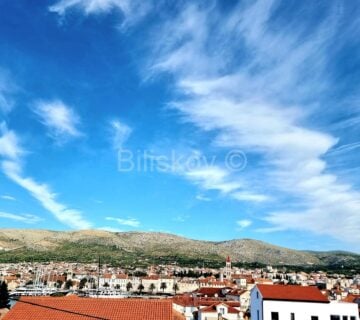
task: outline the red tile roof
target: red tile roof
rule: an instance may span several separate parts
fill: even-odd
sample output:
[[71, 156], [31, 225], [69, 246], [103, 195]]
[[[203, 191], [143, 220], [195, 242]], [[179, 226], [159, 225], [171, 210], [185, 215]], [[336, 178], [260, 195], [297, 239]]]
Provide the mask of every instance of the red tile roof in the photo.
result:
[[212, 313], [217, 311], [216, 307], [221, 304], [227, 306], [228, 312], [229, 313], [239, 313], [239, 310], [235, 309], [235, 308], [230, 306], [225, 303], [218, 303], [207, 307], [203, 308], [199, 310], [202, 313]]
[[239, 289], [234, 289], [232, 290], [225, 295], [236, 295], [240, 296], [245, 293], [247, 292], [247, 290]]
[[205, 295], [209, 297], [214, 297], [216, 295], [220, 297], [221, 296], [223, 296], [222, 291], [223, 288], [205, 287], [198, 289], [195, 291], [193, 292], [199, 295]]
[[293, 301], [314, 302], [329, 303], [329, 301], [320, 291], [317, 287], [313, 287], [309, 286], [307, 287], [303, 286], [287, 285], [261, 285], [257, 285], [257, 286], [264, 300], [278, 300]]
[[[176, 296], [172, 299], [174, 304], [176, 304], [185, 307], [191, 307], [189, 306], [198, 307], [210, 306], [212, 305], [221, 302], [220, 298], [204, 298], [194, 297], [187, 295], [184, 295], [180, 296]], [[233, 307], [240, 307], [240, 303], [237, 301], [226, 301], [226, 304]]]
[[357, 303], [358, 300], [360, 304], [360, 295], [348, 294], [347, 297], [342, 300], [344, 302]]
[[171, 300], [121, 299], [90, 298], [68, 297], [57, 298], [53, 297], [22, 297], [8, 313], [3, 320], [87, 320], [130, 320], [173, 320], [173, 313]]

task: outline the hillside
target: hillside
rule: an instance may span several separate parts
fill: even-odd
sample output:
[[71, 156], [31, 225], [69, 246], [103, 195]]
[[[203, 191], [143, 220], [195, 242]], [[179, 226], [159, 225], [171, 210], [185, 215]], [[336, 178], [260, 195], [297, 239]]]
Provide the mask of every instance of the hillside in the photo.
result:
[[44, 230], [26, 230], [0, 229], [0, 262], [39, 261], [69, 261], [88, 262], [95, 261], [100, 254], [104, 262], [125, 266], [138, 265], [147, 265], [153, 263], [177, 263], [183, 265], [205, 265], [221, 266], [226, 256], [230, 255], [235, 263], [253, 263], [277, 265], [300, 266], [344, 266], [348, 268], [358, 268], [360, 264], [360, 255], [343, 252], [309, 252], [293, 250], [250, 239], [244, 239], [216, 242], [194, 240], [170, 234], [151, 232], [125, 232], [117, 233], [105, 231], [91, 230], [61, 232]]

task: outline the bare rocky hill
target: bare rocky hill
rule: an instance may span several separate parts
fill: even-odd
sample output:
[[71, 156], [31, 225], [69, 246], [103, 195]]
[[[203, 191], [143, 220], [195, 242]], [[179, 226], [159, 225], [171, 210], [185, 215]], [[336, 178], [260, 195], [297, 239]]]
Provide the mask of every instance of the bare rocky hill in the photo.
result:
[[89, 261], [96, 258], [99, 254], [114, 262], [121, 261], [128, 264], [141, 262], [145, 264], [165, 260], [181, 263], [194, 263], [198, 261], [222, 262], [227, 255], [231, 255], [233, 262], [270, 264], [275, 265], [326, 265], [339, 263], [344, 264], [358, 264], [360, 260], [360, 255], [343, 252], [329, 252], [323, 253], [299, 251], [276, 246], [260, 241], [248, 239], [244, 239], [216, 242], [194, 240], [170, 234], [151, 232], [124, 232], [118, 233], [95, 230], [69, 231], [65, 232], [42, 230], [0, 229], [0, 261], [49, 260]]

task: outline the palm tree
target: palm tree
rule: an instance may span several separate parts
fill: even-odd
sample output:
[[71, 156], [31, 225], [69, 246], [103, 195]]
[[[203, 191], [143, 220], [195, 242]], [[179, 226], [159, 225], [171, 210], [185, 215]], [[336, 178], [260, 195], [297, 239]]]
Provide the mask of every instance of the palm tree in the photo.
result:
[[164, 293], [164, 291], [167, 287], [167, 286], [166, 282], [162, 282], [160, 286], [160, 289], [164, 290], [163, 291]]
[[61, 280], [57, 280], [56, 285], [57, 283], [57, 288], [61, 288], [63, 284], [63, 281]]
[[87, 278], [82, 278], [80, 281], [79, 285], [79, 289], [83, 289], [85, 286], [87, 282]]
[[66, 281], [65, 285], [65, 289], [70, 289], [73, 285], [73, 281], [70, 279]]
[[138, 286], [138, 288], [137, 288], [140, 294], [142, 293], [142, 290], [144, 290], [144, 287], [142, 283], [141, 282]]
[[173, 288], [175, 294], [176, 296], [176, 294], [179, 289], [179, 287], [177, 283], [174, 283]]
[[149, 289], [151, 292], [152, 294], [153, 292], [154, 291], [156, 287], [155, 287], [154, 283], [151, 283], [149, 287]]
[[132, 290], [133, 286], [131, 282], [129, 281], [126, 286], [127, 291], [129, 292], [130, 290], [131, 288]]

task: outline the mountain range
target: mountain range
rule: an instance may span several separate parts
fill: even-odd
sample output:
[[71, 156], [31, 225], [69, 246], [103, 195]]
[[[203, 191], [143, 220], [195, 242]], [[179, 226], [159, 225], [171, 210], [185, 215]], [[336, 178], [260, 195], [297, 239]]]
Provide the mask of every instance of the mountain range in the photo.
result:
[[295, 266], [316, 266], [360, 269], [360, 254], [340, 251], [323, 252], [305, 251], [295, 250], [277, 246], [257, 240], [243, 239], [216, 242], [208, 241], [194, 240], [171, 234], [152, 232], [114, 232], [95, 230], [66, 231], [33, 230], [25, 229], [0, 229], [0, 262], [45, 261], [92, 262], [97, 261], [99, 255], [105, 263], [121, 265], [125, 267], [138, 266], [160, 263], [176, 263], [180, 265], [205, 265], [221, 266], [227, 256], [230, 256], [233, 262], [239, 264], [253, 264]]

